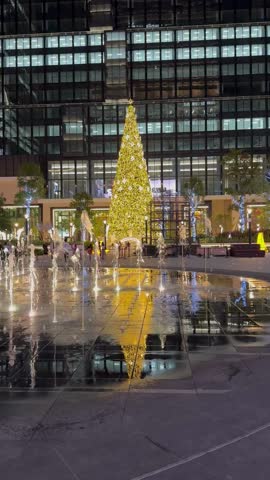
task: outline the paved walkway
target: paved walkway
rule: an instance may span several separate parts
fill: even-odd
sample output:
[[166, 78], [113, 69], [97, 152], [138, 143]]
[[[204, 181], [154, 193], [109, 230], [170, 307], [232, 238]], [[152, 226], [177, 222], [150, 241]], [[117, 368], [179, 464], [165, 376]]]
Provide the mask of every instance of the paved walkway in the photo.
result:
[[[15, 309], [0, 309], [0, 362], [6, 345], [9, 357], [9, 365], [14, 367], [14, 353], [22, 362], [31, 363], [25, 373], [26, 380], [30, 373], [38, 376], [34, 368], [35, 362], [39, 361], [42, 375], [61, 371], [61, 362], [65, 359], [72, 374], [66, 385], [50, 389], [0, 389], [0, 465], [1, 479], [10, 480], [177, 480], [267, 480], [270, 476], [269, 446], [270, 442], [270, 381], [270, 308], [268, 304], [269, 290], [255, 285], [259, 296], [248, 297], [249, 311], [247, 315], [232, 302], [232, 312], [236, 311], [235, 321], [231, 316], [223, 317], [229, 302], [227, 296], [217, 304], [212, 287], [202, 285], [202, 293], [209, 290], [210, 300], [204, 299], [200, 307], [199, 332], [193, 332], [201, 346], [193, 349], [188, 340], [190, 329], [185, 332], [189, 324], [196, 321], [188, 309], [183, 308], [185, 290], [177, 282], [178, 295], [163, 292], [159, 303], [152, 302], [151, 296], [145, 297], [163, 328], [154, 332], [147, 356], [153, 356], [151, 377], [121, 382], [113, 376], [106, 384], [102, 381], [89, 385], [79, 382], [90, 368], [96, 341], [87, 342], [83, 339], [89, 330], [96, 340], [101, 333], [109, 339], [117, 330], [115, 315], [118, 308], [121, 327], [130, 329], [140, 339], [148, 324], [146, 311], [140, 304], [141, 295], [136, 290], [109, 294], [110, 284], [99, 294], [105, 305], [96, 306], [98, 314], [88, 319], [94, 309], [92, 300], [85, 304], [87, 309], [86, 331], [78, 325], [76, 315], [80, 314], [81, 293], [66, 286], [65, 277], [73, 277], [71, 272], [60, 269], [54, 307], [57, 319], [50, 318], [47, 325], [45, 319], [46, 307], [50, 305], [51, 284], [46, 282], [46, 275], [50, 280], [52, 273], [40, 270], [42, 290], [38, 294], [38, 300], [44, 304], [45, 310], [32, 317], [24, 313], [20, 319]], [[263, 258], [254, 259], [179, 257], [166, 259], [164, 269], [192, 270], [257, 277], [270, 280], [270, 254]], [[154, 378], [155, 363], [161, 362], [162, 354], [166, 362], [175, 361], [177, 368], [171, 371], [167, 368], [160, 377]], [[29, 289], [24, 292], [22, 280], [18, 279], [13, 285], [25, 302], [29, 302]], [[155, 342], [163, 340], [162, 330], [168, 335], [168, 349], [155, 351]], [[144, 257], [144, 268], [158, 268], [158, 259]], [[120, 267], [136, 266], [136, 258], [120, 259]], [[57, 348], [57, 337], [69, 336], [70, 343]], [[114, 350], [107, 353], [110, 362], [120, 363]], [[176, 331], [182, 343], [174, 346], [171, 333]], [[39, 258], [36, 263], [41, 267], [50, 264], [49, 258]], [[191, 300], [196, 304], [196, 288], [190, 289]], [[112, 259], [109, 255], [103, 263], [104, 267], [112, 265]], [[100, 343], [97, 342], [96, 362], [100, 353]], [[140, 342], [135, 356], [140, 360]], [[29, 348], [22, 350], [23, 337]], [[48, 332], [54, 330], [54, 338], [50, 340]], [[215, 327], [215, 319], [219, 321], [219, 329]], [[109, 304], [110, 294], [113, 301]], [[207, 328], [202, 328], [205, 321]]]

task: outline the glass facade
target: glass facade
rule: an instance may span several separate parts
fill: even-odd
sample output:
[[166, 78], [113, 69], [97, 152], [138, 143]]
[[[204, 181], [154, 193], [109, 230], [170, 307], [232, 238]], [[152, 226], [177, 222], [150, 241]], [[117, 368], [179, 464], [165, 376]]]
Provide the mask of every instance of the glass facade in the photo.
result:
[[71, 198], [76, 192], [87, 191], [94, 197], [110, 197], [114, 178], [128, 98], [134, 99], [153, 191], [158, 192], [162, 188], [171, 193], [181, 193], [185, 182], [192, 175], [201, 177], [208, 194], [221, 194], [224, 188], [220, 159], [230, 148], [241, 148], [253, 155], [263, 168], [268, 168], [270, 140], [270, 0], [248, 0], [244, 2], [179, 0], [132, 0], [91, 1], [71, 0], [2, 1], [1, 5], [0, 68], [0, 176], [15, 176], [22, 161], [32, 160], [40, 163], [47, 181], [49, 198]]

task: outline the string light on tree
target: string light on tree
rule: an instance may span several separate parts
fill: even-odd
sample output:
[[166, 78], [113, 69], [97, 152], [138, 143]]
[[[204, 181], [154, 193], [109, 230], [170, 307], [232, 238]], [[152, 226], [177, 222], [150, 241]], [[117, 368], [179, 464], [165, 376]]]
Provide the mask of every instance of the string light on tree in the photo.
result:
[[144, 236], [144, 220], [149, 210], [149, 205], [152, 198], [150, 183], [140, 135], [136, 118], [135, 108], [130, 100], [130, 104], [127, 109], [123, 136], [118, 159], [116, 172], [109, 215], [110, 234], [118, 240], [130, 236], [140, 239]]

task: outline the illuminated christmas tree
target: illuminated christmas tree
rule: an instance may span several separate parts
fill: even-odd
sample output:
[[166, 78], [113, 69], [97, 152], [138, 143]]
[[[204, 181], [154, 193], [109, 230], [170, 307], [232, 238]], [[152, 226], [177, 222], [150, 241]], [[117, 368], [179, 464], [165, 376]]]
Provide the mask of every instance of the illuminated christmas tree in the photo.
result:
[[151, 189], [140, 134], [138, 128], [134, 106], [130, 104], [127, 109], [124, 130], [118, 160], [112, 195], [111, 204], [109, 214], [109, 233], [111, 237], [118, 241], [126, 237], [134, 237], [140, 240], [145, 236], [145, 218], [149, 213], [149, 205], [152, 198]]

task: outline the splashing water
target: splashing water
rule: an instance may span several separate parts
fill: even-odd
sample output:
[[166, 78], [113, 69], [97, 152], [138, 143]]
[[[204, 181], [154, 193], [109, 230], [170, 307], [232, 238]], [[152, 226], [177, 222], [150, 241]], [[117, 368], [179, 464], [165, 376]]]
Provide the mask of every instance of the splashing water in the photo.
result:
[[157, 241], [158, 257], [158, 261], [159, 269], [161, 270], [160, 279], [160, 285], [159, 290], [162, 291], [164, 290], [163, 280], [162, 269], [163, 268], [165, 264], [166, 246], [162, 233], [160, 233]]

